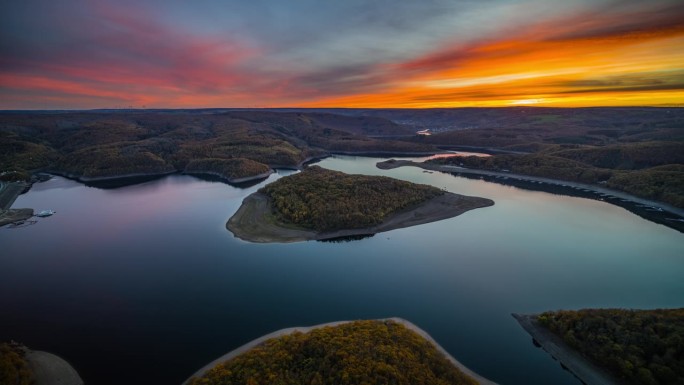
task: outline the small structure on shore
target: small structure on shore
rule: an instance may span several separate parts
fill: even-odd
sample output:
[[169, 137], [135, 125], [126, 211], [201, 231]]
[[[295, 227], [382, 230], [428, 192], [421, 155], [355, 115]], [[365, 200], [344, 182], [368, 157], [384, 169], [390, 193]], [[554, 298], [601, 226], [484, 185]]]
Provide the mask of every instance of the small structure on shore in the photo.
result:
[[37, 217], [47, 217], [51, 216], [56, 213], [55, 212], [54, 210], [43, 210], [36, 214]]

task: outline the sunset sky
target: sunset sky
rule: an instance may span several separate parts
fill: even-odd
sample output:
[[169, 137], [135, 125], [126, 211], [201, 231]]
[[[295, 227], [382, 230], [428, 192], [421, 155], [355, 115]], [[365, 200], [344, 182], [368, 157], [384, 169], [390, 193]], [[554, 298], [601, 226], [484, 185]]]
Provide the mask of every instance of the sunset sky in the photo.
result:
[[684, 105], [684, 0], [622, 1], [580, 0], [487, 1], [259, 0], [242, 1], [24, 0], [2, 3], [0, 15], [0, 109], [46, 109], [243, 107], [440, 107], [540, 105], [547, 106]]

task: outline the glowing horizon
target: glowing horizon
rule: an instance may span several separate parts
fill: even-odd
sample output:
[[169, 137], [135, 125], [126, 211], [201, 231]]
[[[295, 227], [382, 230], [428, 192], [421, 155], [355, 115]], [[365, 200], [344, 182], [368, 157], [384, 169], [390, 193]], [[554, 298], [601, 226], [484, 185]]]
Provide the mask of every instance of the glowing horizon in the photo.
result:
[[67, 0], [57, 5], [42, 0], [10, 5], [0, 18], [0, 109], [77, 109], [131, 107], [140, 108], [302, 107], [397, 108], [535, 106], [564, 107], [609, 106], [684, 106], [684, 3], [667, 0], [644, 2], [575, 0], [556, 4], [538, 0], [459, 3], [446, 1], [400, 2], [390, 9], [358, 0], [333, 5], [308, 0], [288, 5], [266, 0], [252, 4], [209, 1], [193, 8], [182, 2], [93, 1]]

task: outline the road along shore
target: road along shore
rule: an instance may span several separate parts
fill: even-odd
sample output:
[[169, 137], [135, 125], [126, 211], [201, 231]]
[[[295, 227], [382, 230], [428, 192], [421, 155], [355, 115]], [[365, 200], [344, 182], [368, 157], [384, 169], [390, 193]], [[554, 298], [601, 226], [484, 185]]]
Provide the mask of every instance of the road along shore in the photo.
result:
[[443, 172], [469, 178], [480, 178], [490, 182], [519, 187], [532, 190], [550, 191], [567, 195], [605, 201], [624, 208], [648, 220], [670, 227], [684, 233], [684, 209], [662, 202], [637, 197], [628, 193], [599, 186], [576, 182], [504, 172], [465, 168], [456, 166], [414, 162], [409, 160], [399, 160], [391, 159], [375, 164], [380, 169], [387, 170], [407, 166], [418, 167], [426, 170]]

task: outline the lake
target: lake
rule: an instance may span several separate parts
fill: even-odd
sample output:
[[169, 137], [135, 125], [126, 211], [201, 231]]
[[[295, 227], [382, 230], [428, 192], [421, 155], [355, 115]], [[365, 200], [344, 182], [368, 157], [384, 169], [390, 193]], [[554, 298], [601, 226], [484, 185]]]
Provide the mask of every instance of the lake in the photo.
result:
[[427, 331], [451, 354], [473, 370], [501, 384], [581, 384], [548, 355], [536, 347], [510, 314], [593, 307], [655, 308], [684, 306], [684, 235], [605, 202], [532, 191], [408, 167], [391, 170], [375, 169], [376, 158], [337, 156], [318, 162], [321, 166], [350, 173], [385, 175], [447, 189], [452, 192], [494, 199], [496, 206], [474, 210], [449, 220], [383, 233], [357, 241], [337, 243], [251, 244], [235, 238], [224, 226], [246, 196], [291, 171], [280, 171], [258, 185], [243, 189], [182, 175], [173, 175], [141, 184], [113, 189], [98, 189], [58, 177], [36, 185], [12, 206], [54, 210], [58, 213], [22, 229], [0, 228], [0, 340], [15, 339], [36, 350], [46, 350], [64, 357], [89, 384], [179, 384], [206, 363], [248, 341], [278, 329], [340, 320], [403, 317]]

